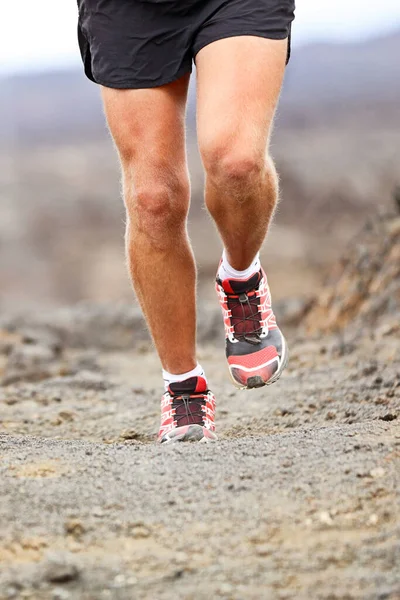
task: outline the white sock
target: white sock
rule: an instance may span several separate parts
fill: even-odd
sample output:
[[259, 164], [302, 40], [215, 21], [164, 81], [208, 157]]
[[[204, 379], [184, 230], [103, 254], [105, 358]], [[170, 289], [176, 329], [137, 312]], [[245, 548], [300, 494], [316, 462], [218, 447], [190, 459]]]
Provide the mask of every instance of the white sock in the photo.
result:
[[180, 382], [190, 378], [191, 377], [196, 377], [200, 376], [206, 379], [204, 371], [199, 363], [195, 368], [188, 372], [176, 375], [177, 374], [172, 374], [163, 369], [162, 371], [163, 375], [164, 383], [165, 390], [167, 390], [170, 384], [176, 382]]
[[231, 266], [228, 261], [225, 249], [224, 248], [222, 256], [222, 260], [218, 272], [218, 276], [221, 281], [228, 279], [234, 279], [245, 280], [249, 278], [253, 275], [260, 270], [261, 266], [258, 252], [256, 256], [248, 268], [242, 271], [238, 271]]

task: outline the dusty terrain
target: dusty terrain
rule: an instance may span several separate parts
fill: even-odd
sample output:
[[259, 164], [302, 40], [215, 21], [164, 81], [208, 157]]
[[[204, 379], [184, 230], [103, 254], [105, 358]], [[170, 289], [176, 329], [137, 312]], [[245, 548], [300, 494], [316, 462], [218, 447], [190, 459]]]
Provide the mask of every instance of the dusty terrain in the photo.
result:
[[[249, 393], [235, 391], [227, 377], [223, 353], [221, 322], [215, 304], [199, 306], [200, 358], [217, 397], [219, 442], [211, 445], [191, 444], [163, 447], [155, 444], [159, 407], [159, 367], [139, 314], [132, 307], [80, 307], [32, 315], [3, 316], [0, 323], [0, 465], [2, 494], [0, 500], [0, 598], [68, 600], [203, 598], [262, 599], [400, 599], [400, 397], [399, 304], [400, 278], [396, 270], [400, 236], [398, 216], [368, 228], [345, 254], [353, 259], [341, 261], [332, 273], [323, 296], [294, 310], [282, 304], [278, 307], [291, 347], [291, 362], [279, 384]], [[326, 313], [332, 330], [332, 309], [338, 316], [336, 332], [324, 333], [314, 324]], [[364, 258], [359, 265], [355, 259], [357, 252]], [[386, 298], [390, 275], [390, 301]]]

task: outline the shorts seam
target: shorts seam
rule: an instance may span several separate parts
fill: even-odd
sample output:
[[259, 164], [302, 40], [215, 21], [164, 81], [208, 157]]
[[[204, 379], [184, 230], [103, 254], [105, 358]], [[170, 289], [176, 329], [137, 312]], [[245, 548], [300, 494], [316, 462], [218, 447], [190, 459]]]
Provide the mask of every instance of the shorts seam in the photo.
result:
[[93, 81], [97, 84], [114, 89], [150, 89], [158, 87], [172, 83], [182, 77], [186, 74], [191, 74], [192, 70], [192, 62], [191, 62], [178, 70], [176, 74], [172, 77], [161, 80], [153, 83], [147, 84], [142, 83], [137, 80], [126, 80], [119, 82], [114, 82], [110, 83], [93, 76]]
[[259, 33], [254, 32], [254, 30], [245, 30], [241, 31], [233, 32], [222, 34], [217, 34], [198, 46], [196, 43], [193, 47], [193, 58], [194, 62], [197, 55], [201, 49], [214, 42], [220, 40], [235, 37], [247, 36], [256, 37], [267, 39], [280, 40], [284, 40], [289, 38], [289, 32], [282, 35], [281, 34]]

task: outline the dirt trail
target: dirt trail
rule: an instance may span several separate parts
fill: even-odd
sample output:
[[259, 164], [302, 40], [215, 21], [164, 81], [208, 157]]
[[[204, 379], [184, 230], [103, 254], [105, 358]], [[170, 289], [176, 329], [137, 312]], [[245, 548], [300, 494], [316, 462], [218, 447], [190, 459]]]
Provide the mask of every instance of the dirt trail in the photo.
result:
[[[313, 333], [313, 337], [292, 326], [285, 329], [291, 349], [291, 362], [280, 382], [268, 388], [245, 392], [234, 391], [227, 375], [222, 344], [221, 318], [214, 308], [202, 307], [200, 314], [201, 332], [200, 358], [216, 396], [219, 441], [213, 445], [189, 444], [166, 447], [154, 443], [159, 421], [159, 365], [149, 345], [139, 316], [131, 310], [78, 308], [47, 315], [6, 318], [0, 325], [0, 599], [68, 600], [199, 599], [329, 599], [398, 600], [400, 596], [400, 372], [398, 291], [400, 278], [392, 278], [390, 299], [385, 288], [379, 296], [375, 277], [362, 287], [362, 319], [354, 316], [357, 279], [352, 269], [339, 272], [341, 293], [351, 308], [354, 325], [330, 334]], [[325, 309], [314, 302], [306, 322], [338, 308], [338, 295], [330, 295]], [[368, 297], [371, 288], [380, 306], [379, 326], [374, 327]], [[382, 261], [380, 272], [398, 263]], [[388, 256], [394, 259], [394, 241]], [[337, 310], [343, 322], [345, 311]], [[293, 315], [286, 322], [295, 323]]]
[[193, 445], [160, 448], [153, 440], [158, 426], [159, 395], [154, 374], [159, 369], [154, 355], [143, 348], [140, 354], [78, 350], [63, 351], [62, 368], [71, 374], [49, 376], [39, 382], [18, 381], [0, 389], [2, 405], [0, 531], [0, 598], [69, 599], [196, 598], [400, 598], [399, 562], [400, 394], [400, 364], [396, 337], [388, 336], [373, 341], [366, 339], [350, 342], [333, 338], [318, 340], [292, 339], [292, 364], [279, 384], [249, 393], [235, 391], [227, 378], [222, 349], [204, 345], [200, 354], [218, 399], [219, 442], [213, 446]]

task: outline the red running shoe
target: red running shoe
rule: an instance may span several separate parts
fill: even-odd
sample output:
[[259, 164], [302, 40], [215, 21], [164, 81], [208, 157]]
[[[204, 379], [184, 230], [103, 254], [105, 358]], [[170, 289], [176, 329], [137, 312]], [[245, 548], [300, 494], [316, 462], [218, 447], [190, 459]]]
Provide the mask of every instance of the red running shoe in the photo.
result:
[[217, 439], [215, 432], [215, 398], [213, 394], [208, 388], [206, 380], [202, 377], [192, 377], [184, 381], [171, 383], [161, 400], [161, 425], [158, 437], [159, 442], [166, 443], [189, 441], [211, 442]]
[[226, 279], [222, 281], [217, 277], [216, 288], [223, 314], [226, 337], [226, 354], [231, 376], [236, 386], [242, 389], [260, 387], [271, 384], [278, 380], [288, 361], [288, 350], [286, 342], [276, 323], [276, 319], [272, 309], [270, 291], [265, 273], [262, 269], [247, 280]]

